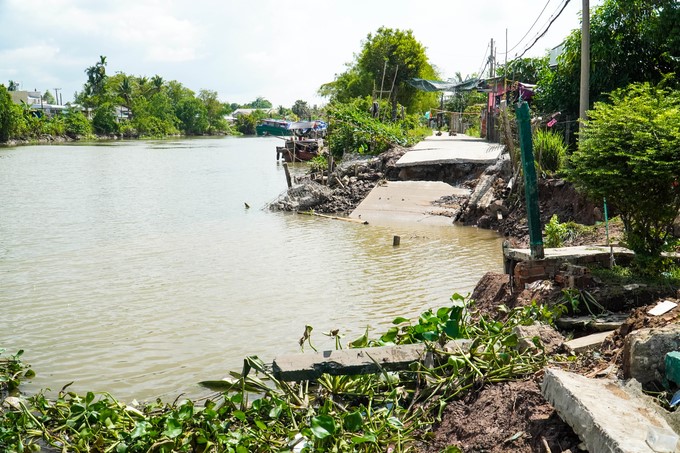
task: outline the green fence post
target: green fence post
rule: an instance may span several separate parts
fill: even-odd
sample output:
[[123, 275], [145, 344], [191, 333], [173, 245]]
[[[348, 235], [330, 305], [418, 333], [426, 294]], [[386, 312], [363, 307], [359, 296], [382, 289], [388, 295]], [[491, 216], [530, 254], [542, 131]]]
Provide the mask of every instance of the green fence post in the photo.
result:
[[530, 242], [531, 259], [544, 259], [544, 254], [538, 197], [537, 179], [534, 161], [530, 118], [528, 104], [522, 101], [516, 113], [519, 132], [519, 137], [525, 186], [525, 193]]

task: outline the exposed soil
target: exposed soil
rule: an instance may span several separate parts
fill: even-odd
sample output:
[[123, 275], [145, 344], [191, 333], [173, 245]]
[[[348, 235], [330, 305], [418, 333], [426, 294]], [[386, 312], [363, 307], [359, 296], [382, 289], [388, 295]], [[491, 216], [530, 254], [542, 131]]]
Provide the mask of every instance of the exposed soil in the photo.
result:
[[571, 428], [562, 421], [550, 404], [546, 402], [541, 394], [539, 384], [540, 376], [531, 380], [511, 382], [487, 386], [460, 399], [449, 404], [443, 413], [442, 420], [435, 428], [433, 441], [422, 447], [423, 452], [442, 452], [447, 446], [456, 445], [466, 453], [482, 452], [493, 453], [509, 452], [524, 453], [553, 451], [560, 452], [568, 450], [577, 451], [576, 446], [581, 442]]

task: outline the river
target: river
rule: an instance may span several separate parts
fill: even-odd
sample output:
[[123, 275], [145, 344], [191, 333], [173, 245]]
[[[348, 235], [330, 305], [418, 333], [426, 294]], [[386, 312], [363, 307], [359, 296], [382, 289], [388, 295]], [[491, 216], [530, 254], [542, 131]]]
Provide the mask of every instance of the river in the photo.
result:
[[[257, 355], [268, 362], [278, 354], [296, 352], [306, 324], [313, 326], [312, 343], [318, 348], [332, 348], [332, 341], [322, 334], [338, 327], [345, 343], [361, 335], [367, 327], [374, 333], [385, 329], [396, 316], [414, 317], [425, 309], [443, 307], [455, 291], [467, 295], [484, 272], [502, 270], [501, 239], [494, 232], [467, 227], [408, 225], [374, 226], [264, 210], [264, 206], [286, 189], [283, 168], [275, 159], [276, 138], [223, 138], [117, 142], [0, 148], [0, 347], [10, 352], [25, 349], [24, 361], [30, 363], [38, 375], [22, 388], [30, 393], [46, 387], [55, 392], [72, 381], [72, 391], [109, 391], [121, 400], [172, 399], [180, 393], [201, 395], [197, 381], [222, 378], [230, 370], [240, 370], [244, 356]], [[401, 246], [392, 247], [392, 236], [401, 235]]]

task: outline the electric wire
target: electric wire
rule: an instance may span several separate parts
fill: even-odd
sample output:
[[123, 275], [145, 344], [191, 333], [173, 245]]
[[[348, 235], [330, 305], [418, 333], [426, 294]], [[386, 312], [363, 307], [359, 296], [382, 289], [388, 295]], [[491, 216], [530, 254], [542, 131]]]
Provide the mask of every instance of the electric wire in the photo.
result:
[[481, 63], [480, 64], [480, 68], [476, 74], [476, 78], [479, 79], [482, 73], [486, 68], [486, 65], [488, 65], [488, 59], [487, 57], [490, 45], [490, 43], [488, 43], [486, 48], [484, 56]]
[[538, 35], [532, 43], [517, 57], [514, 59], [519, 59], [523, 57], [524, 54], [528, 51], [546, 34], [552, 25], [559, 17], [566, 7], [569, 4], [570, 0], [565, 0], [562, 7], [555, 17], [552, 18], [543, 32]]
[[515, 49], [521, 44], [531, 31], [534, 27], [545, 11], [548, 5], [550, 4], [551, 0], [548, 0], [541, 11], [538, 16], [530, 27], [524, 35], [517, 43], [517, 44], [510, 49], [505, 52], [500, 53], [506, 55]]

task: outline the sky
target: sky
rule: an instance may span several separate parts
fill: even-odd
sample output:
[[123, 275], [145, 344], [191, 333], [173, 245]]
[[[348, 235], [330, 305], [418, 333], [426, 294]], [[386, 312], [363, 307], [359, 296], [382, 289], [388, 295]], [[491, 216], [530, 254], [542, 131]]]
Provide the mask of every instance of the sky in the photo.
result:
[[[74, 92], [81, 91], [86, 79], [85, 69], [99, 61], [100, 54], [107, 57], [107, 74], [124, 73], [137, 76], [161, 76], [165, 80], [176, 80], [197, 93], [202, 89], [217, 91], [221, 102], [246, 104], [262, 96], [276, 106], [290, 107], [299, 99], [311, 105], [321, 105], [326, 101], [316, 93], [321, 85], [331, 81], [353, 61], [367, 35], [383, 27], [412, 30], [415, 38], [425, 47], [428, 58], [445, 80], [460, 72], [463, 77], [481, 71], [492, 37], [497, 44], [497, 61], [503, 63], [506, 50], [506, 29], [509, 60], [522, 52], [547, 26], [566, 0], [432, 0], [425, 2], [405, 0], [296, 0], [191, 0], [0, 0], [0, 83], [7, 85], [10, 79], [20, 83], [20, 89], [56, 92], [57, 87], [64, 103], [73, 100]], [[574, 29], [580, 27], [582, 0], [567, 0], [569, 4], [525, 57], [538, 57], [559, 44]], [[603, 0], [590, 0], [591, 9]]]

